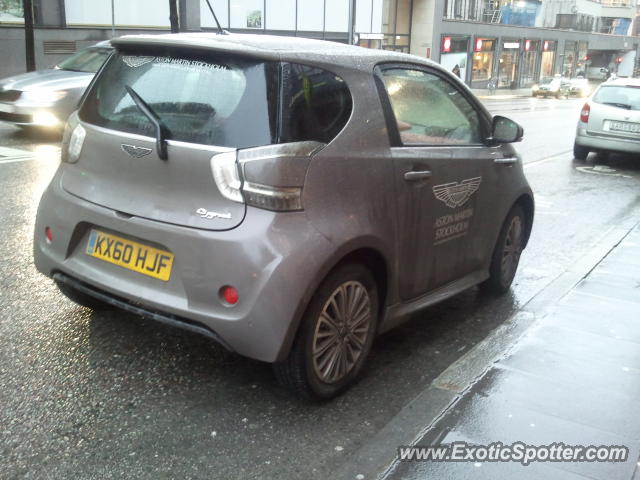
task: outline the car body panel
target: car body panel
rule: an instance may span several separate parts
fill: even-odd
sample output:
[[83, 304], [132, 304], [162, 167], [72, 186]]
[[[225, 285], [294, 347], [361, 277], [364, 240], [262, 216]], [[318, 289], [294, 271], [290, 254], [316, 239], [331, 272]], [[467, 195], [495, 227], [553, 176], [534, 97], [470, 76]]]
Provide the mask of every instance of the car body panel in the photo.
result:
[[[219, 153], [234, 151], [228, 148], [204, 146], [169, 140], [168, 151], [170, 161], [160, 161], [155, 147], [156, 139], [107, 129], [80, 122], [87, 132], [83, 150], [82, 161], [68, 165], [61, 180], [64, 189], [74, 195], [96, 204], [106, 206], [121, 213], [166, 223], [210, 230], [226, 230], [234, 228], [244, 219], [246, 205], [223, 198], [215, 184], [211, 164], [212, 157]], [[212, 215], [196, 215], [197, 210], [204, 209]], [[132, 147], [142, 153], [136, 154], [129, 153]]]

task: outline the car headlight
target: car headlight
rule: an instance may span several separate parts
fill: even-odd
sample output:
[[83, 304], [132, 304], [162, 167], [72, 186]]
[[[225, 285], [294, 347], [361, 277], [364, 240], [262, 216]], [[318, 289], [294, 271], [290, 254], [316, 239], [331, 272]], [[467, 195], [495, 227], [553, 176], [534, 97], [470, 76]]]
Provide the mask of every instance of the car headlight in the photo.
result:
[[29, 102], [38, 103], [52, 103], [61, 99], [65, 97], [68, 92], [64, 90], [55, 90], [36, 89], [30, 90], [23, 91], [21, 98]]

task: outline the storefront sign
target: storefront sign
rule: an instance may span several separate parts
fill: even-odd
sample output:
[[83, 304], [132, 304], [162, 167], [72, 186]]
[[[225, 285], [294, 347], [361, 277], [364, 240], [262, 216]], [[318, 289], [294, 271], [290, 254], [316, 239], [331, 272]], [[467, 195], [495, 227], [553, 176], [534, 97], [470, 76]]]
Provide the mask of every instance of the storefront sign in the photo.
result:
[[477, 39], [475, 45], [475, 52], [479, 52], [482, 51], [483, 43], [483, 39]]
[[530, 40], [526, 40], [525, 43], [525, 51], [529, 52], [528, 51], [530, 50], [531, 42]]
[[548, 51], [549, 49], [549, 41], [544, 41], [543, 48], [544, 51]]
[[360, 33], [360, 39], [375, 40], [380, 40], [384, 39], [384, 34], [370, 33]]
[[451, 52], [451, 43], [452, 45], [451, 37], [444, 37], [443, 40], [443, 45], [442, 50], [444, 53], [448, 53]]
[[505, 49], [519, 49], [520, 47], [520, 43], [518, 42], [504, 42], [503, 47]]

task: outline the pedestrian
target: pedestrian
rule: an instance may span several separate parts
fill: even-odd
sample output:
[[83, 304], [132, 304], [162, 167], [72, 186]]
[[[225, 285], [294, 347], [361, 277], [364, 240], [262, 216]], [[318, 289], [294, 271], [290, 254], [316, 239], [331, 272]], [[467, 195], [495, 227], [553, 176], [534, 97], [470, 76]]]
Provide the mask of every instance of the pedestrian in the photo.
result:
[[461, 78], [461, 73], [460, 68], [458, 64], [456, 64], [453, 68], [451, 72], [459, 78]]

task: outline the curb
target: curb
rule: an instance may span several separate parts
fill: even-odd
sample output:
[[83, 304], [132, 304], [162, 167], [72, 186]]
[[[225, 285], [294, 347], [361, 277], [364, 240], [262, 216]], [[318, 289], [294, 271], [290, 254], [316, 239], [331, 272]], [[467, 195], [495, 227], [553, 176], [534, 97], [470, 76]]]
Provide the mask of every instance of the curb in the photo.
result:
[[608, 230], [588, 253], [569, 269], [554, 279], [528, 301], [522, 308], [446, 369], [426, 388], [413, 399], [391, 420], [334, 472], [333, 478], [361, 480], [383, 479], [395, 466], [397, 447], [415, 444], [463, 395], [468, 388], [476, 381], [539, 319], [547, 315], [550, 307], [567, 294], [601, 262], [639, 224], [636, 216], [629, 214], [619, 225]]

